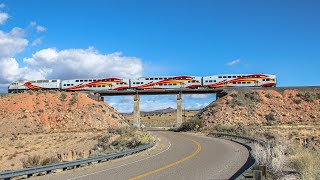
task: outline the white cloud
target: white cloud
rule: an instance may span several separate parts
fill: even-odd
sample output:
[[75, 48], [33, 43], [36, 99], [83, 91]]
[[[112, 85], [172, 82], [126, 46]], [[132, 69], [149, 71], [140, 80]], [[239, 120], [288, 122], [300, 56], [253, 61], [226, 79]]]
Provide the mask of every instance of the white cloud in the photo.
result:
[[6, 5], [4, 3], [0, 3], [0, 8], [4, 8]]
[[2, 58], [6, 57], [7, 58], [12, 57], [16, 54], [19, 53], [24, 50], [24, 49], [28, 44], [28, 40], [24, 38], [24, 31], [20, 28], [14, 28], [8, 33], [6, 33], [2, 31], [0, 31], [0, 58]]
[[196, 99], [194, 100], [199, 99], [205, 99], [209, 98], [209, 95], [205, 94], [192, 94], [188, 95], [183, 95], [183, 98]]
[[234, 60], [230, 62], [227, 63], [228, 66], [232, 66], [239, 63], [240, 61], [240, 59], [235, 59], [237, 60]]
[[43, 76], [48, 79], [66, 79], [88, 77], [111, 77], [134, 78], [140, 77], [142, 74], [142, 64], [140, 59], [135, 57], [129, 57], [123, 56], [121, 52], [119, 52], [108, 54], [102, 54], [93, 48], [83, 49], [68, 49], [59, 51], [52, 48], [47, 48], [39, 51], [33, 54], [31, 58], [24, 58], [24, 62], [28, 65], [28, 67], [34, 71], [39, 72]]
[[9, 17], [10, 16], [6, 13], [0, 13], [0, 24], [4, 24]]
[[29, 26], [35, 26], [36, 24], [36, 22], [35, 21], [31, 21], [29, 24]]
[[43, 26], [37, 25], [39, 26], [36, 26], [37, 33], [38, 32], [43, 32], [47, 30], [47, 28]]
[[36, 39], [31, 43], [32, 46], [36, 46], [42, 43], [42, 39], [44, 38], [41, 37]]

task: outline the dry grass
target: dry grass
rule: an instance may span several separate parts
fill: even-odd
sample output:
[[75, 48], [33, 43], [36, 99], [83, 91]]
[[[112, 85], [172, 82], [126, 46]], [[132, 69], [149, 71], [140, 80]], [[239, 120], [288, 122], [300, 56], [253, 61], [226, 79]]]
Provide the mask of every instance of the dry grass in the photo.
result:
[[320, 151], [313, 152], [307, 149], [303, 148], [299, 147], [301, 148], [295, 148], [294, 152], [293, 150], [293, 154], [290, 158], [291, 163], [293, 167], [298, 173], [302, 179], [309, 180], [313, 179], [315, 180], [319, 180], [320, 178]]

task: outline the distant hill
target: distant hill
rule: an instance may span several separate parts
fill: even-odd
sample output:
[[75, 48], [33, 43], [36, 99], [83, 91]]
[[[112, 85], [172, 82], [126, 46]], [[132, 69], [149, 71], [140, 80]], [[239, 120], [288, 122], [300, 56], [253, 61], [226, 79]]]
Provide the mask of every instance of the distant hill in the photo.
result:
[[[150, 111], [140, 111], [141, 116], [142, 115], [147, 115], [156, 114], [163, 113], [161, 114], [166, 113], [175, 113], [177, 110], [174, 108], [168, 107], [168, 108], [156, 110]], [[130, 113], [121, 113], [124, 115], [131, 115], [134, 113], [132, 112]], [[186, 110], [189, 111], [200, 111], [198, 110]]]

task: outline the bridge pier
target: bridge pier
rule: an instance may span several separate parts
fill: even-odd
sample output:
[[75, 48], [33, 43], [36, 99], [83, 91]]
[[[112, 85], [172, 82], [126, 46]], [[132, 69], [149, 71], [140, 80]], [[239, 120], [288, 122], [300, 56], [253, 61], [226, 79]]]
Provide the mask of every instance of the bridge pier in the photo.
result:
[[182, 95], [183, 94], [179, 93], [177, 95], [177, 116], [176, 127], [177, 127], [181, 126], [182, 122]]
[[139, 128], [140, 128], [140, 97], [137, 93], [135, 96], [134, 94], [134, 117], [133, 122], [134, 126], [135, 126]]

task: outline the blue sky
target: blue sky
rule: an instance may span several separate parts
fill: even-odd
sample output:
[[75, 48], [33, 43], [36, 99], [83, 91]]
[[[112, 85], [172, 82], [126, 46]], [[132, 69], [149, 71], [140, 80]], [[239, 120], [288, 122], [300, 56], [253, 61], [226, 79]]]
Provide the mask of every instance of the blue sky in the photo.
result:
[[[118, 75], [125, 77], [137, 77], [143, 75], [195, 75], [199, 76], [223, 73], [265, 73], [276, 74], [278, 79], [278, 86], [294, 86], [319, 85], [320, 81], [317, 75], [320, 64], [320, 1], [314, 0], [272, 0], [268, 1], [256, 0], [240, 0], [174, 1], [170, 0], [152, 1], [124, 1], [70, 0], [66, 1], [58, 0], [52, 1], [30, 0], [26, 1], [10, 0], [0, 0], [1, 5], [0, 12], [9, 15], [2, 23], [0, 18], [0, 29], [6, 38], [14, 36], [16, 42], [22, 42], [14, 46], [5, 44], [10, 48], [17, 46], [23, 49], [18, 51], [13, 50], [5, 56], [1, 54], [6, 51], [5, 47], [0, 48], [0, 58], [14, 58], [15, 62], [7, 60], [2, 67], [13, 67], [16, 61], [19, 65], [11, 70], [17, 73], [8, 72], [0, 78], [0, 84], [6, 84], [14, 78], [56, 78], [95, 75], [99, 76]], [[100, 58], [110, 63], [106, 65], [102, 64], [99, 59], [92, 64], [102, 68], [97, 72], [85, 68], [90, 62], [88, 58]], [[62, 67], [69, 62], [79, 65], [78, 69], [68, 68], [58, 72], [59, 63]], [[19, 28], [20, 34], [11, 32], [15, 28]], [[56, 58], [58, 63], [52, 63], [51, 58]], [[200, 103], [208, 103], [203, 98]], [[233, 61], [237, 62], [232, 65], [227, 64]], [[117, 67], [110, 70], [111, 65]], [[119, 58], [119, 63], [113, 63]], [[28, 40], [27, 44], [21, 40]], [[74, 73], [77, 69], [81, 72]]]

